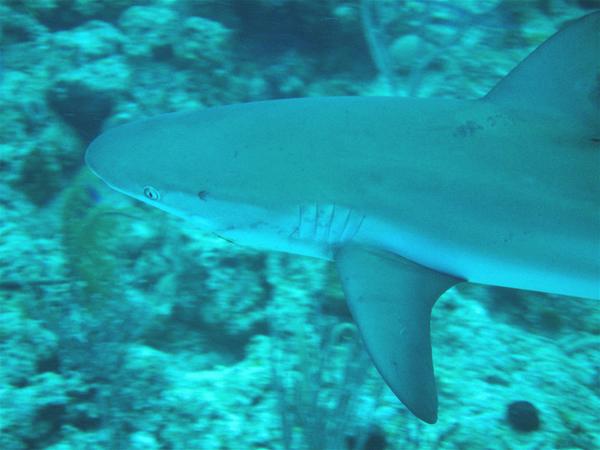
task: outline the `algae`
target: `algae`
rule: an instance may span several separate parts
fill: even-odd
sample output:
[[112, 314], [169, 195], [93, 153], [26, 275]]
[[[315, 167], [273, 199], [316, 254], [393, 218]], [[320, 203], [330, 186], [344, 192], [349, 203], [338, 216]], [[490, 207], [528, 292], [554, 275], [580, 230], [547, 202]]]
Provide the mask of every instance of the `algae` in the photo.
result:
[[84, 295], [89, 300], [97, 298], [106, 300], [112, 297], [117, 292], [119, 284], [117, 273], [118, 265], [113, 255], [118, 245], [119, 238], [123, 232], [123, 226], [118, 216], [118, 210], [97, 202], [88, 184], [79, 182], [72, 185], [66, 192], [61, 214], [62, 224], [62, 242], [64, 247], [68, 271], [74, 279], [81, 281]]

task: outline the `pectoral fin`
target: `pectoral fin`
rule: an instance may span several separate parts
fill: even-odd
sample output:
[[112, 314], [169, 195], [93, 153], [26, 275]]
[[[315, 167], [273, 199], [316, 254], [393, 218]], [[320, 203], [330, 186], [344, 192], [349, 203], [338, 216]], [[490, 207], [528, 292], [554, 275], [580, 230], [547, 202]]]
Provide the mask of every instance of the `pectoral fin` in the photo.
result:
[[335, 259], [349, 306], [373, 361], [378, 370], [394, 393], [412, 413], [425, 422], [432, 423], [437, 422], [437, 394], [433, 369], [430, 336], [430, 315], [432, 306], [441, 294], [462, 280], [421, 266], [394, 254], [356, 245], [346, 245], [336, 252]]

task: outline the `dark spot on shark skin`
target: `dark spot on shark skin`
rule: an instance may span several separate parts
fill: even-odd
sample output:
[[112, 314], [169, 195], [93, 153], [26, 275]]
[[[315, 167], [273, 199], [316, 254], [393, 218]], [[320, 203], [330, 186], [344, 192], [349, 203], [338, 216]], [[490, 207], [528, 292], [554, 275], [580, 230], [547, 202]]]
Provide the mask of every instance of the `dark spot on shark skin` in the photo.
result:
[[491, 127], [494, 127], [499, 124], [502, 120], [506, 120], [506, 118], [501, 114], [495, 114], [487, 117], [486, 120], [487, 124]]
[[457, 127], [454, 131], [453, 136], [461, 138], [465, 138], [473, 136], [477, 131], [483, 130], [483, 126], [477, 122], [469, 120]]

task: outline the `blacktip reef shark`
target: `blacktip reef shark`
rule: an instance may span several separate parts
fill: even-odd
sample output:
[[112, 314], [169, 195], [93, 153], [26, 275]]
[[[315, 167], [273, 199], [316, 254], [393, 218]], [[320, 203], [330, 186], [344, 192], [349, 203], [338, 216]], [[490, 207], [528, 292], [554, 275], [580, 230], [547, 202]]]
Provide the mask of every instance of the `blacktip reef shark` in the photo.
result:
[[84, 157], [91, 170], [117, 191], [189, 220], [234, 242], [262, 249], [290, 252], [332, 260], [336, 265], [349, 306], [374, 364], [396, 396], [422, 421], [436, 423], [438, 407], [430, 340], [430, 311], [439, 296], [458, 283], [468, 282], [596, 299], [600, 299], [600, 10], [577, 20], [542, 44], [484, 97], [476, 100], [420, 99], [385, 97], [327, 97], [266, 101], [166, 114], [110, 129], [91, 143]]

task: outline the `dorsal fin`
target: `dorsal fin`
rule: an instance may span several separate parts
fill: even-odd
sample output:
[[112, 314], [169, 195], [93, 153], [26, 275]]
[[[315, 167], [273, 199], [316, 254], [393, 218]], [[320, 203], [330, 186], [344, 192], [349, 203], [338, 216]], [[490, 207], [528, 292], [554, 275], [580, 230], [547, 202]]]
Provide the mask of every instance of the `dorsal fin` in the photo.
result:
[[598, 130], [600, 126], [600, 11], [596, 11], [573, 22], [546, 41], [517, 66], [483, 98], [496, 103], [504, 103], [551, 114], [566, 115], [572, 117], [578, 124]]

